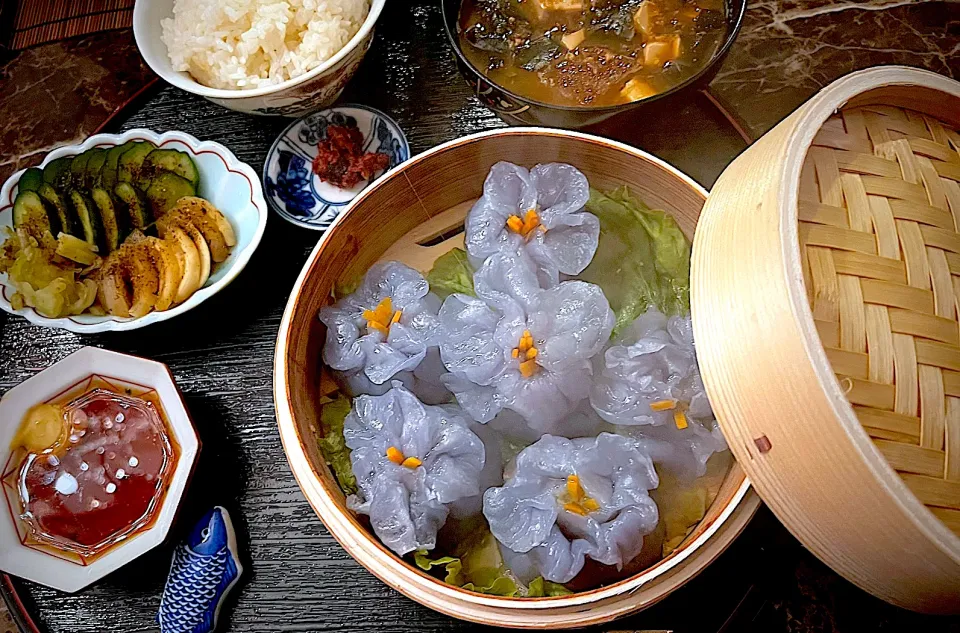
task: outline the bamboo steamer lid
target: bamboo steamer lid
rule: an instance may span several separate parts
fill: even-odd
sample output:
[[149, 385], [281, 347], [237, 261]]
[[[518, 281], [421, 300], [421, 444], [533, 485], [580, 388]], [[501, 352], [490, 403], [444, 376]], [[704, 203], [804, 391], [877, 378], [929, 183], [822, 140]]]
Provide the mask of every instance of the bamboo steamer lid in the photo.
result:
[[691, 297], [699, 360], [709, 397], [732, 450], [766, 504], [806, 547], [847, 579], [886, 601], [921, 612], [960, 613], [960, 184], [960, 83], [926, 71], [893, 66], [853, 73], [829, 85], [736, 159], [719, 178], [701, 215], [694, 243]]

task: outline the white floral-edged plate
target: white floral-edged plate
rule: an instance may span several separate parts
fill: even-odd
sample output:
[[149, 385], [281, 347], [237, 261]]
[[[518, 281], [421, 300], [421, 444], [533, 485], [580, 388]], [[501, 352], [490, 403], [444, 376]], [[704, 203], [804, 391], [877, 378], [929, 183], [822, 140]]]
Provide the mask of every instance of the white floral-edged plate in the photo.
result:
[[[23, 317], [36, 325], [59, 328], [78, 333], [134, 330], [175, 317], [195, 307], [230, 283], [243, 269], [259, 244], [265, 229], [268, 212], [259, 177], [251, 167], [237, 159], [230, 150], [216, 142], [199, 140], [183, 132], [171, 131], [160, 134], [144, 129], [133, 129], [120, 134], [97, 134], [76, 145], [59, 147], [47, 155], [40, 168], [59, 157], [75, 155], [94, 147], [111, 147], [133, 140], [151, 141], [159, 147], [183, 151], [189, 154], [196, 164], [200, 175], [198, 195], [210, 201], [228, 218], [236, 233], [237, 243], [226, 260], [216, 265], [205, 285], [184, 302], [166, 311], [154, 311], [141, 318], [126, 318], [85, 314], [55, 319], [44, 317], [28, 306], [16, 311], [9, 302], [16, 290], [5, 274], [0, 274], [0, 309]], [[16, 196], [22, 170], [9, 177], [0, 190], [0, 229], [13, 223], [13, 202]]]

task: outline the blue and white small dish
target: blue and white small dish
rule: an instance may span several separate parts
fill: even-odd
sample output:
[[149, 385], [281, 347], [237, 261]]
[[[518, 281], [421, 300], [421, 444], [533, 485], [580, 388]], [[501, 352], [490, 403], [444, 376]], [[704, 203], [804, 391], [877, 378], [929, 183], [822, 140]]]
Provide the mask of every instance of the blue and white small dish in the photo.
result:
[[384, 172], [376, 173], [372, 179], [364, 181], [349, 189], [340, 188], [320, 180], [312, 171], [312, 163], [317, 154], [317, 145], [325, 137], [328, 125], [357, 127], [363, 135], [363, 152], [383, 152], [389, 156], [389, 168], [393, 168], [409, 158], [410, 154], [407, 139], [397, 123], [384, 113], [369, 107], [355, 104], [330, 108], [304, 116], [288, 126], [273, 144], [265, 162], [263, 174], [263, 188], [270, 205], [283, 218], [297, 225], [314, 230], [326, 230], [343, 209], [364, 189]]
[[211, 633], [216, 627], [220, 611], [227, 594], [234, 587], [243, 571], [238, 556], [235, 531], [228, 513], [223, 507], [215, 506], [195, 526], [185, 542], [176, 548], [162, 597], [157, 618], [161, 633]]

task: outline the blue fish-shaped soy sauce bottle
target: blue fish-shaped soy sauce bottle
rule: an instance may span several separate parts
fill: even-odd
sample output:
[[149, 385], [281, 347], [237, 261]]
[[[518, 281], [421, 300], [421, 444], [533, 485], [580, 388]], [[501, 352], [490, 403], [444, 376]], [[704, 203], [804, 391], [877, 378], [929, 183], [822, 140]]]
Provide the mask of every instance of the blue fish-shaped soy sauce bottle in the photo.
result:
[[170, 570], [162, 596], [157, 619], [162, 633], [208, 633], [215, 630], [220, 609], [228, 593], [238, 581], [242, 571], [237, 552], [236, 537], [228, 512], [220, 506], [216, 506], [197, 523], [185, 543], [178, 546], [175, 550]]

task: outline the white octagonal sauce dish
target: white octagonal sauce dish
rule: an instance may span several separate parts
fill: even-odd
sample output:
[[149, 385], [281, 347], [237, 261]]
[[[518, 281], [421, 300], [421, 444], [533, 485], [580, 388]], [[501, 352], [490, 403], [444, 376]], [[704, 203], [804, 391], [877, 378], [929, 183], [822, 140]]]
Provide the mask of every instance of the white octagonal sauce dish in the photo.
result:
[[[159, 362], [86, 346], [6, 392], [0, 400], [0, 486], [3, 492], [3, 503], [0, 507], [0, 570], [66, 592], [77, 592], [162, 543], [172, 524], [195, 463], [201, 444], [169, 368]], [[90, 547], [62, 548], [52, 541], [69, 537], [42, 530], [39, 515], [27, 512], [23, 501], [32, 464], [45, 460], [36, 470], [49, 476], [54, 491], [48, 491], [50, 503], [68, 507], [63, 495], [76, 493], [78, 479], [88, 488], [72, 502], [98, 509], [103, 494], [122, 496], [121, 486], [154, 481], [146, 463], [133, 456], [120, 455], [123, 468], [116, 468], [117, 453], [105, 452], [102, 447], [68, 456], [69, 449], [83, 446], [84, 431], [77, 431], [76, 411], [90, 421], [81, 426], [105, 437], [114, 424], [141, 424], [168, 450], [156, 478], [158, 492], [149, 492], [144, 514]], [[62, 407], [64, 424], [59, 450], [31, 453], [15, 444], [23, 418], [32, 408], [49, 403]], [[90, 408], [90, 403], [99, 399], [129, 412], [126, 421], [121, 412], [111, 419], [103, 409]], [[99, 468], [103, 479], [73, 477], [67, 465], [71, 459], [80, 471]], [[157, 411], [157, 425], [135, 418], [138, 401], [150, 404], [140, 409]], [[89, 529], [76, 520], [74, 525], [60, 530]], [[114, 430], [113, 437], [123, 438], [128, 428]], [[118, 440], [117, 452], [125, 448]], [[77, 543], [84, 540], [75, 531]], [[62, 525], [70, 525], [69, 517]]]

